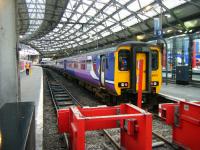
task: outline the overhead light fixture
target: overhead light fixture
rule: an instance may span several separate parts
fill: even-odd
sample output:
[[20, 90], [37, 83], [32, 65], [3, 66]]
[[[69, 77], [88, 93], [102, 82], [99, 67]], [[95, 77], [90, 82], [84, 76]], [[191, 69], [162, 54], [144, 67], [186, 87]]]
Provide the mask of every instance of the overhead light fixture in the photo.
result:
[[179, 34], [180, 33], [184, 32], [182, 30], [178, 30]]
[[198, 20], [190, 20], [192, 21], [188, 21], [184, 22], [184, 25], [188, 28], [192, 28], [198, 25]]
[[136, 38], [137, 40], [141, 40], [145, 39], [145, 35], [137, 35]]
[[189, 29], [189, 33], [193, 32], [192, 28], [190, 31]]
[[152, 6], [150, 5], [149, 5], [145, 7], [144, 10], [146, 12], [150, 10], [151, 8], [152, 10]]
[[172, 30], [170, 29], [168, 29], [167, 32], [168, 33], [172, 32]]
[[165, 14], [166, 17], [169, 18], [172, 16], [169, 14]]

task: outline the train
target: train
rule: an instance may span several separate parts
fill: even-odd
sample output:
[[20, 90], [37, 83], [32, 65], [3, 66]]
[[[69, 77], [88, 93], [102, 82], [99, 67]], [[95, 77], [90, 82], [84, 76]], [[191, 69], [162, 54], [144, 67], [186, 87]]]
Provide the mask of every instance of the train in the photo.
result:
[[77, 80], [93, 91], [98, 92], [104, 94], [106, 93], [115, 99], [119, 98], [124, 100], [137, 95], [138, 91], [139, 67], [139, 61], [142, 60], [143, 62], [142, 77], [143, 75], [142, 86], [142, 92], [148, 96], [159, 93], [162, 85], [162, 46], [155, 44], [151, 44], [144, 42], [129, 41], [119, 44], [118, 46], [106, 48], [95, 51], [77, 55], [65, 58], [54, 60], [46, 64], [47, 66], [61, 71], [65, 75], [69, 77]]

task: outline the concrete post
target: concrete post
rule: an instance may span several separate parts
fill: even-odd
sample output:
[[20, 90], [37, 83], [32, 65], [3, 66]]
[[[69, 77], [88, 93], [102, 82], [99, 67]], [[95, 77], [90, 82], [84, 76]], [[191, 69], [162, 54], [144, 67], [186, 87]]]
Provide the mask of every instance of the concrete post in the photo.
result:
[[18, 72], [17, 61], [16, 42], [17, 44], [16, 31], [16, 0], [0, 0], [0, 108], [4, 103], [11, 102], [16, 102], [20, 99], [18, 98], [19, 94], [19, 89], [18, 85], [19, 81], [18, 76], [19, 78]]

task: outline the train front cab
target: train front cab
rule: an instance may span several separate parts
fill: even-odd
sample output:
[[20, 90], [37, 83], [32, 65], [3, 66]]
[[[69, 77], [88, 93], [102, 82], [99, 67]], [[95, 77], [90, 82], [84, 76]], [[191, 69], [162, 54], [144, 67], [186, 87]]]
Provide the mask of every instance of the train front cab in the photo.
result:
[[115, 88], [117, 95], [122, 95], [122, 93], [127, 93], [136, 94], [138, 90], [139, 67], [138, 62], [143, 59], [143, 76], [142, 87], [143, 93], [158, 93], [160, 90], [161, 85], [162, 81], [161, 66], [161, 59], [160, 48], [155, 46], [144, 45], [138, 44], [135, 45], [133, 44], [129, 45], [125, 45], [119, 46], [116, 52], [115, 53], [115, 74], [114, 78]]

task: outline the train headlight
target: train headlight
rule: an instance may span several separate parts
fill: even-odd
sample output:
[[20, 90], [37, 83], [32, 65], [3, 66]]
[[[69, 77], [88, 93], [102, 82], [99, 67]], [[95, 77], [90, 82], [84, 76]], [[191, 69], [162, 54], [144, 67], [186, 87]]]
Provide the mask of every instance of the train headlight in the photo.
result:
[[152, 81], [151, 84], [151, 86], [158, 86], [159, 84], [159, 82], [157, 81]]
[[128, 87], [128, 83], [125, 83], [125, 87]]
[[128, 87], [128, 82], [120, 82], [119, 84], [118, 82], [118, 87]]

